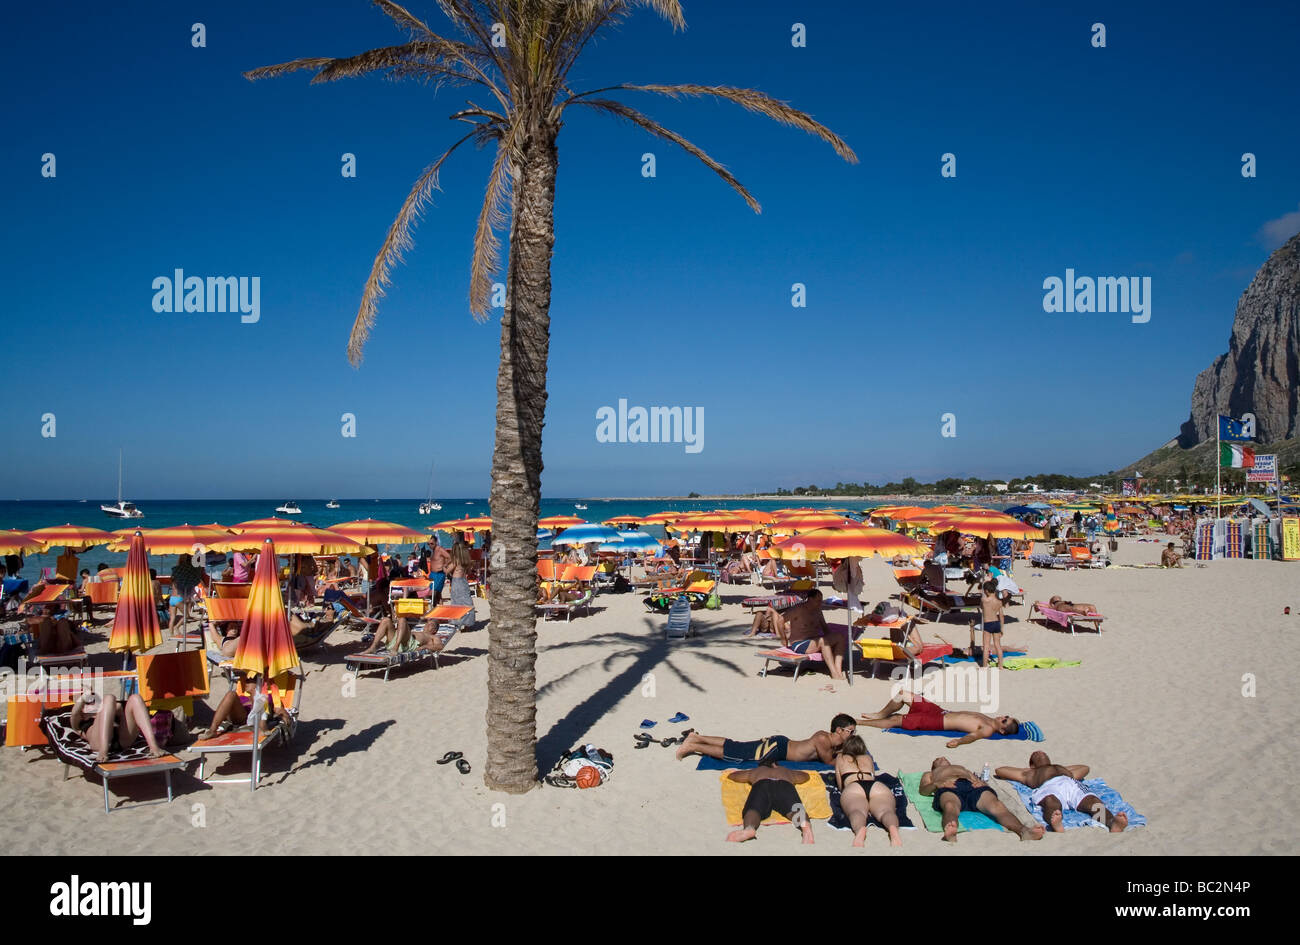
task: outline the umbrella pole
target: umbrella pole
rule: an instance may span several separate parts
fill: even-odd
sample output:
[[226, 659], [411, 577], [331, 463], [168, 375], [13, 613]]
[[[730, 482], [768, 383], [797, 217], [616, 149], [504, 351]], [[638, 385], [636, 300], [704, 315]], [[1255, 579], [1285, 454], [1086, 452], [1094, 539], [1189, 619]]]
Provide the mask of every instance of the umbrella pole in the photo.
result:
[[856, 558], [847, 558], [846, 563], [846, 585], [848, 592], [847, 654], [846, 652], [847, 662], [846, 676], [848, 684], [852, 687], [854, 671], [854, 652], [855, 644], [853, 636], [854, 613], [859, 603], [853, 584], [852, 570]]

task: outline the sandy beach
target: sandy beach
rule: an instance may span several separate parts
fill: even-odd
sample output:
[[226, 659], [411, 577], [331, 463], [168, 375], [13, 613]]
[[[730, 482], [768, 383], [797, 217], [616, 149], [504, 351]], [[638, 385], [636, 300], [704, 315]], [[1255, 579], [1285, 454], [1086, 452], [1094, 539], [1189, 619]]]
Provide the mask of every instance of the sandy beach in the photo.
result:
[[[494, 794], [482, 785], [488, 607], [479, 600], [480, 629], [455, 637], [448, 665], [360, 677], [347, 697], [342, 657], [360, 646], [355, 633], [337, 633], [310, 659], [302, 726], [292, 747], [267, 753], [264, 785], [251, 795], [246, 785], [201, 785], [189, 770], [177, 778], [177, 798], [170, 804], [103, 812], [101, 786], [82, 776], [63, 780], [63, 766], [45, 751], [0, 751], [0, 785], [8, 812], [7, 851], [12, 854], [216, 854], [236, 852], [241, 837], [274, 836], [278, 851], [296, 854], [558, 853], [766, 855], [853, 855], [850, 833], [815, 823], [816, 846], [803, 849], [790, 827], [764, 827], [754, 843], [727, 845], [717, 772], [695, 770], [696, 758], [678, 762], [670, 748], [632, 749], [641, 720], [656, 719], [655, 736], [676, 735], [684, 728], [746, 740], [777, 733], [803, 738], [841, 712], [875, 711], [889, 698], [888, 681], [831, 682], [824, 672], [759, 677], [757, 652], [771, 643], [741, 636], [749, 624], [739, 600], [762, 589], [724, 584], [721, 610], [693, 612], [700, 635], [686, 642], [666, 643], [663, 617], [648, 615], [638, 594], [601, 595], [591, 615], [539, 625], [538, 749], [548, 765], [566, 748], [588, 741], [614, 752], [614, 771], [607, 783], [592, 791], [539, 787], [523, 797]], [[1030, 655], [1082, 660], [1080, 667], [1001, 673], [999, 710], [1040, 724], [1046, 742], [984, 741], [950, 750], [937, 738], [912, 738], [859, 728], [883, 771], [922, 771], [940, 753], [977, 771], [984, 763], [1025, 765], [1031, 748], [1041, 747], [1060, 763], [1088, 763], [1150, 821], [1119, 836], [1088, 828], [1026, 844], [995, 830], [963, 833], [954, 847], [921, 829], [904, 832], [902, 850], [890, 850], [883, 832], [871, 830], [866, 852], [876, 855], [1250, 855], [1294, 852], [1281, 788], [1298, 751], [1288, 732], [1300, 705], [1278, 648], [1288, 624], [1300, 618], [1293, 564], [1231, 559], [1170, 571], [1122, 567], [1156, 560], [1160, 545], [1124, 539], [1109, 569], [1033, 572], [1026, 562], [1016, 570], [1029, 602], [1056, 594], [1096, 603], [1107, 616], [1103, 634], [1057, 632], [1027, 621], [1028, 605], [1012, 608], [1006, 642], [1025, 645]], [[878, 559], [865, 563], [866, 599], [877, 602], [896, 590], [887, 565]], [[144, 778], [115, 789], [114, 804], [159, 798], [161, 780]], [[462, 750], [475, 769], [467, 776], [434, 761], [450, 750]], [[923, 636], [965, 640], [965, 625], [930, 625]], [[113, 666], [100, 628], [91, 663]], [[247, 762], [231, 762], [217, 775], [243, 772]], [[998, 793], [1024, 815], [1005, 782]], [[680, 726], [665, 722], [679, 710], [691, 718]], [[1255, 697], [1242, 696], [1247, 675], [1254, 677]]]

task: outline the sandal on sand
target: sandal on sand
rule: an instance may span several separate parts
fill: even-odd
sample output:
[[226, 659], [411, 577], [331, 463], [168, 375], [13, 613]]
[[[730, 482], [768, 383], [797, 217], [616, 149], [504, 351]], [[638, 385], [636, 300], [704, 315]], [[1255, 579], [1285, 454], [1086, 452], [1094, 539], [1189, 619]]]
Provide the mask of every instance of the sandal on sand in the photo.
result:
[[462, 757], [456, 760], [456, 767], [462, 775], [469, 774], [471, 771], [471, 764]]
[[635, 742], [648, 743], [654, 741], [654, 738], [646, 732], [636, 732], [633, 737]]
[[678, 743], [680, 739], [668, 737], [661, 740], [660, 743], [664, 748], [670, 747]]
[[437, 764], [444, 765], [457, 760], [463, 758], [463, 753], [456, 751], [448, 751], [443, 757], [436, 762]]

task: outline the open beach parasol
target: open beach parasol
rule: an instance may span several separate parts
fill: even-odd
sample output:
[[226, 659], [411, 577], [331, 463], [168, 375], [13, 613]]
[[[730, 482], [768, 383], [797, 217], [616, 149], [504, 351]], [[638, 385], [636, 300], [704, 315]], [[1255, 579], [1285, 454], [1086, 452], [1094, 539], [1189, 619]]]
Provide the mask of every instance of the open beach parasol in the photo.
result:
[[552, 540], [552, 545], [600, 543], [617, 541], [620, 536], [618, 531], [603, 525], [586, 523], [565, 529]]
[[196, 547], [201, 551], [213, 542], [230, 537], [228, 530], [207, 526], [183, 525], [152, 529], [126, 529], [116, 532], [120, 537], [108, 544], [106, 550], [113, 552], [129, 551], [134, 535], [141, 534], [148, 552], [157, 555], [194, 553]]
[[274, 542], [267, 540], [263, 544], [250, 590], [247, 610], [233, 662], [234, 670], [262, 675], [264, 689], [268, 682], [283, 673], [300, 665], [280, 590], [276, 560], [278, 552]]
[[572, 515], [555, 515], [540, 519], [538, 525], [542, 528], [551, 529], [568, 527], [574, 525], [587, 524], [586, 520]]
[[123, 669], [125, 669], [130, 654], [148, 651], [162, 642], [157, 609], [143, 536], [138, 531], [131, 540], [127, 563], [121, 577], [118, 600], [108, 646], [110, 651], [124, 653]]
[[281, 555], [308, 554], [316, 555], [364, 553], [365, 547], [362, 543], [337, 532], [290, 521], [288, 524], [262, 528], [251, 528], [215, 541], [209, 546], [213, 551], [229, 552], [240, 551], [244, 552], [261, 551], [266, 542], [271, 542]]
[[417, 544], [427, 540], [432, 529], [417, 529], [391, 522], [367, 518], [330, 526], [329, 531], [339, 534], [365, 545], [394, 544]]
[[44, 546], [38, 541], [31, 538], [25, 533], [13, 530], [0, 530], [0, 555], [11, 555], [28, 554], [42, 551]]
[[1008, 516], [997, 517], [989, 516], [959, 516], [955, 515], [938, 519], [930, 525], [930, 531], [954, 531], [982, 538], [1005, 538], [1023, 540], [1044, 538], [1043, 528], [1028, 525]]
[[667, 528], [678, 531], [747, 532], [757, 530], [759, 526], [752, 518], [728, 511], [688, 513], [667, 524]]
[[106, 544], [113, 541], [115, 537], [112, 533], [95, 528], [66, 524], [62, 526], [51, 526], [26, 533], [28, 538], [42, 545], [42, 551], [47, 552], [51, 546], [64, 546], [70, 548], [86, 548], [92, 546]]

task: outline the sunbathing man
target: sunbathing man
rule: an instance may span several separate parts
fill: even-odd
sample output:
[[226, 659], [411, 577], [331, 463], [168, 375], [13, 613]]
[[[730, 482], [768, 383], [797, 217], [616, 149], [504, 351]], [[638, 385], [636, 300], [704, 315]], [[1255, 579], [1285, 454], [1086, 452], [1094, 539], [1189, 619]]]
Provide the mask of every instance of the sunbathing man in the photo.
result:
[[843, 662], [847, 647], [846, 638], [837, 633], [830, 635], [822, 610], [822, 595], [819, 589], [812, 588], [804, 601], [788, 608], [783, 612], [771, 611], [771, 624], [782, 644], [797, 653], [805, 655], [813, 651], [820, 651], [833, 679], [844, 679]]
[[54, 617], [57, 611], [54, 605], [48, 604], [43, 609], [43, 613], [39, 618], [33, 617], [29, 618], [29, 625], [35, 632], [37, 643], [37, 651], [40, 656], [65, 655], [73, 652], [83, 646], [67, 616]]
[[751, 784], [751, 788], [743, 809], [742, 828], [729, 833], [726, 840], [730, 842], [743, 842], [754, 839], [760, 825], [774, 810], [789, 819], [799, 828], [804, 845], [814, 843], [812, 828], [794, 785], [806, 782], [810, 776], [806, 771], [791, 770], [771, 765], [765, 765], [756, 768], [731, 772], [727, 777], [732, 781]]
[[157, 743], [147, 708], [140, 695], [133, 693], [121, 705], [112, 694], [100, 698], [91, 689], [85, 689], [74, 703], [71, 715], [71, 727], [79, 733], [96, 753], [95, 760], [100, 763], [106, 761], [110, 753], [129, 749], [143, 736], [149, 747], [151, 757], [162, 757], [168, 753]]
[[897, 727], [910, 731], [960, 731], [968, 733], [961, 738], [949, 740], [946, 747], [953, 748], [998, 734], [1013, 735], [1019, 732], [1020, 724], [1015, 718], [1005, 715], [994, 717], [976, 711], [950, 711], [917, 695], [904, 691], [877, 713], [861, 715], [859, 723], [880, 729]]
[[1049, 601], [1048, 606], [1052, 609], [1065, 613], [1072, 613], [1082, 615], [1093, 615], [1099, 613], [1096, 605], [1088, 603], [1077, 603], [1063, 599], [1059, 596], [1053, 596]]
[[848, 737], [854, 734], [856, 726], [850, 715], [840, 713], [831, 720], [831, 731], [817, 731], [807, 739], [793, 740], [786, 736], [776, 735], [754, 741], [738, 742], [723, 737], [705, 736], [691, 732], [675, 754], [678, 761], [694, 753], [735, 763], [755, 761], [770, 765], [785, 761], [800, 762], [817, 760], [830, 765]]
[[1043, 815], [1052, 831], [1063, 832], [1063, 810], [1076, 810], [1089, 815], [1103, 823], [1111, 832], [1120, 833], [1127, 827], [1128, 819], [1126, 813], [1112, 814], [1096, 794], [1086, 791], [1081, 783], [1090, 771], [1089, 765], [1055, 765], [1044, 751], [1039, 750], [1030, 754], [1029, 767], [1021, 768], [1006, 766], [996, 768], [995, 775], [999, 778], [1018, 782], [1034, 789], [1030, 799], [1042, 807]]
[[944, 756], [934, 760], [930, 771], [923, 774], [919, 787], [920, 794], [928, 796], [933, 795], [933, 809], [942, 814], [943, 840], [956, 843], [960, 813], [964, 811], [978, 811], [990, 817], [1007, 830], [1015, 833], [1023, 840], [1040, 840], [1045, 832], [1041, 825], [1027, 826], [1011, 813], [988, 785], [963, 766], [951, 764]]
[[1161, 568], [1181, 568], [1181, 556], [1175, 549], [1175, 544], [1171, 541], [1162, 552], [1160, 564]]

